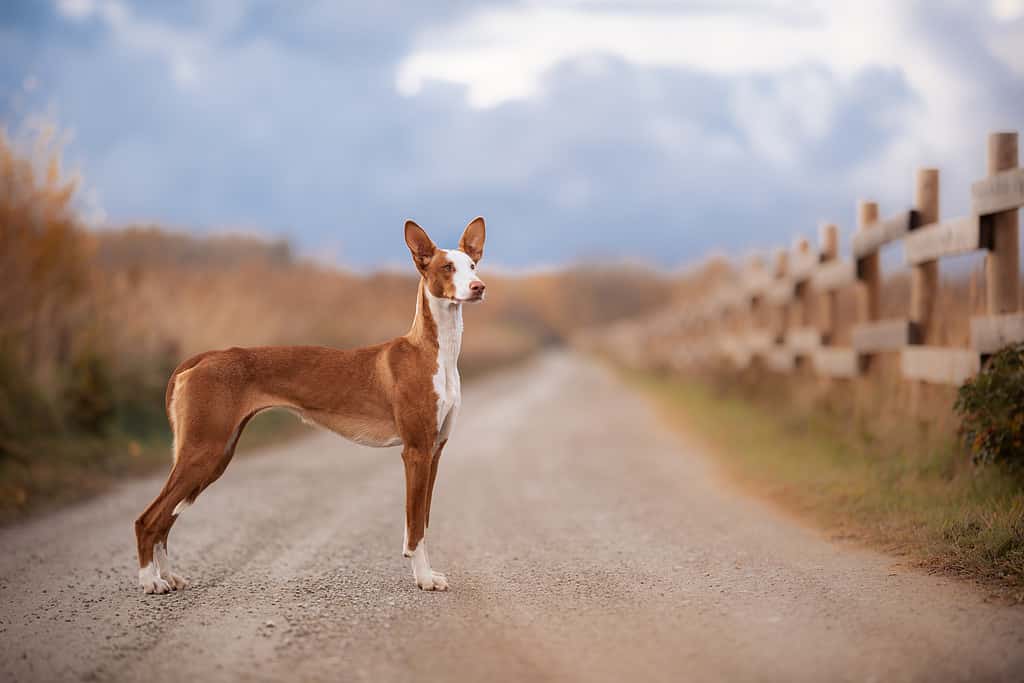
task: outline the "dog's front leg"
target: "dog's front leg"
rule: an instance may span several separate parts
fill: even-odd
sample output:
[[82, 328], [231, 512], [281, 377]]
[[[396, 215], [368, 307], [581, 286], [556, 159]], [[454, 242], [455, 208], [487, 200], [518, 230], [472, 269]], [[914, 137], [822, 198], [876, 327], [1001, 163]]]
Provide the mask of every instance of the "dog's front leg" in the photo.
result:
[[413, 574], [417, 586], [424, 590], [448, 590], [448, 584], [444, 575], [433, 571], [428, 558], [425, 535], [427, 508], [434, 455], [430, 450], [406, 446], [402, 454], [406, 476], [406, 528], [403, 555], [411, 558]]
[[447, 438], [439, 444], [432, 457], [426, 502], [425, 525], [425, 529], [429, 529], [431, 508], [433, 494], [439, 462], [443, 449], [447, 442]]

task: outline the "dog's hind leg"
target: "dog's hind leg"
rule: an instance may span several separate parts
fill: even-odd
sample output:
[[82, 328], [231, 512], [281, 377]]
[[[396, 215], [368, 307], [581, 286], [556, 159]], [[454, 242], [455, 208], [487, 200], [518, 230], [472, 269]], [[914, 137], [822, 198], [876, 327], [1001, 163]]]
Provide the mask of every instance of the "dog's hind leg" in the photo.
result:
[[195, 474], [180, 466], [180, 460], [175, 465], [162, 490], [135, 522], [139, 565], [139, 582], [144, 592], [160, 594], [187, 587], [187, 581], [171, 571], [167, 549], [167, 542], [170, 530], [181, 510], [181, 506], [195, 498], [202, 486]]
[[250, 416], [236, 419], [225, 411], [205, 410], [197, 421], [176, 420], [179, 425], [189, 424], [184, 434], [176, 432], [175, 463], [162, 490], [135, 522], [138, 550], [140, 585], [146, 593], [163, 593], [186, 587], [189, 582], [171, 571], [167, 547], [169, 533], [179, 514], [204, 490], [221, 476], [232, 458], [239, 437]]

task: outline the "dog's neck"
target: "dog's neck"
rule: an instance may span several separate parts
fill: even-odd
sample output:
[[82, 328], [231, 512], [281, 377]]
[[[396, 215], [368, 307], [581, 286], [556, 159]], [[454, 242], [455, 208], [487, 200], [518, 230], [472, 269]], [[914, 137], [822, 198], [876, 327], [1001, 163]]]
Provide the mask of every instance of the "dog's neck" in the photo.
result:
[[421, 279], [419, 284], [415, 317], [408, 336], [414, 344], [437, 348], [439, 363], [454, 368], [460, 353], [463, 328], [462, 304], [433, 296], [425, 286], [425, 282]]

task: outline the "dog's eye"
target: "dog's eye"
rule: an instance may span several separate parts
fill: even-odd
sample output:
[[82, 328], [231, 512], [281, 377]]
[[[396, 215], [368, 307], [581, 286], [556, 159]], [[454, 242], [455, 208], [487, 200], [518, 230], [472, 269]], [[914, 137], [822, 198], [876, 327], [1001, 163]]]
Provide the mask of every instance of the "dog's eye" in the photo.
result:
[[471, 264], [471, 270], [475, 270], [476, 267], [475, 263], [473, 264]]
[[447, 272], [451, 272], [454, 268], [452, 264], [445, 264], [443, 269]]

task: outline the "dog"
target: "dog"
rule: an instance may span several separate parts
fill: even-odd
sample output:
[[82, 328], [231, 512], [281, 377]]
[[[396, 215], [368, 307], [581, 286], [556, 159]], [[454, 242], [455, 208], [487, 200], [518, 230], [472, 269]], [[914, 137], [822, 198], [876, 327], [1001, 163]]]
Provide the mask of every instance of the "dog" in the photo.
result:
[[140, 585], [145, 593], [162, 594], [188, 587], [188, 582], [171, 569], [168, 552], [168, 534], [179, 515], [226, 470], [245, 425], [258, 412], [278, 406], [296, 412], [302, 419], [337, 433], [357, 443], [375, 447], [401, 446], [407, 484], [403, 555], [411, 559], [414, 582], [421, 590], [448, 590], [448, 578], [431, 568], [425, 538], [440, 457], [454, 426], [462, 402], [458, 364], [463, 328], [462, 305], [484, 301], [485, 285], [475, 271], [482, 258], [486, 231], [484, 219], [478, 216], [467, 225], [455, 250], [439, 249], [418, 223], [406, 221], [403, 234], [420, 277], [413, 323], [407, 334], [377, 345], [350, 350], [308, 346], [273, 346], [209, 351], [185, 360], [174, 370], [167, 387], [165, 404], [174, 439], [172, 469], [161, 491], [135, 522]]

